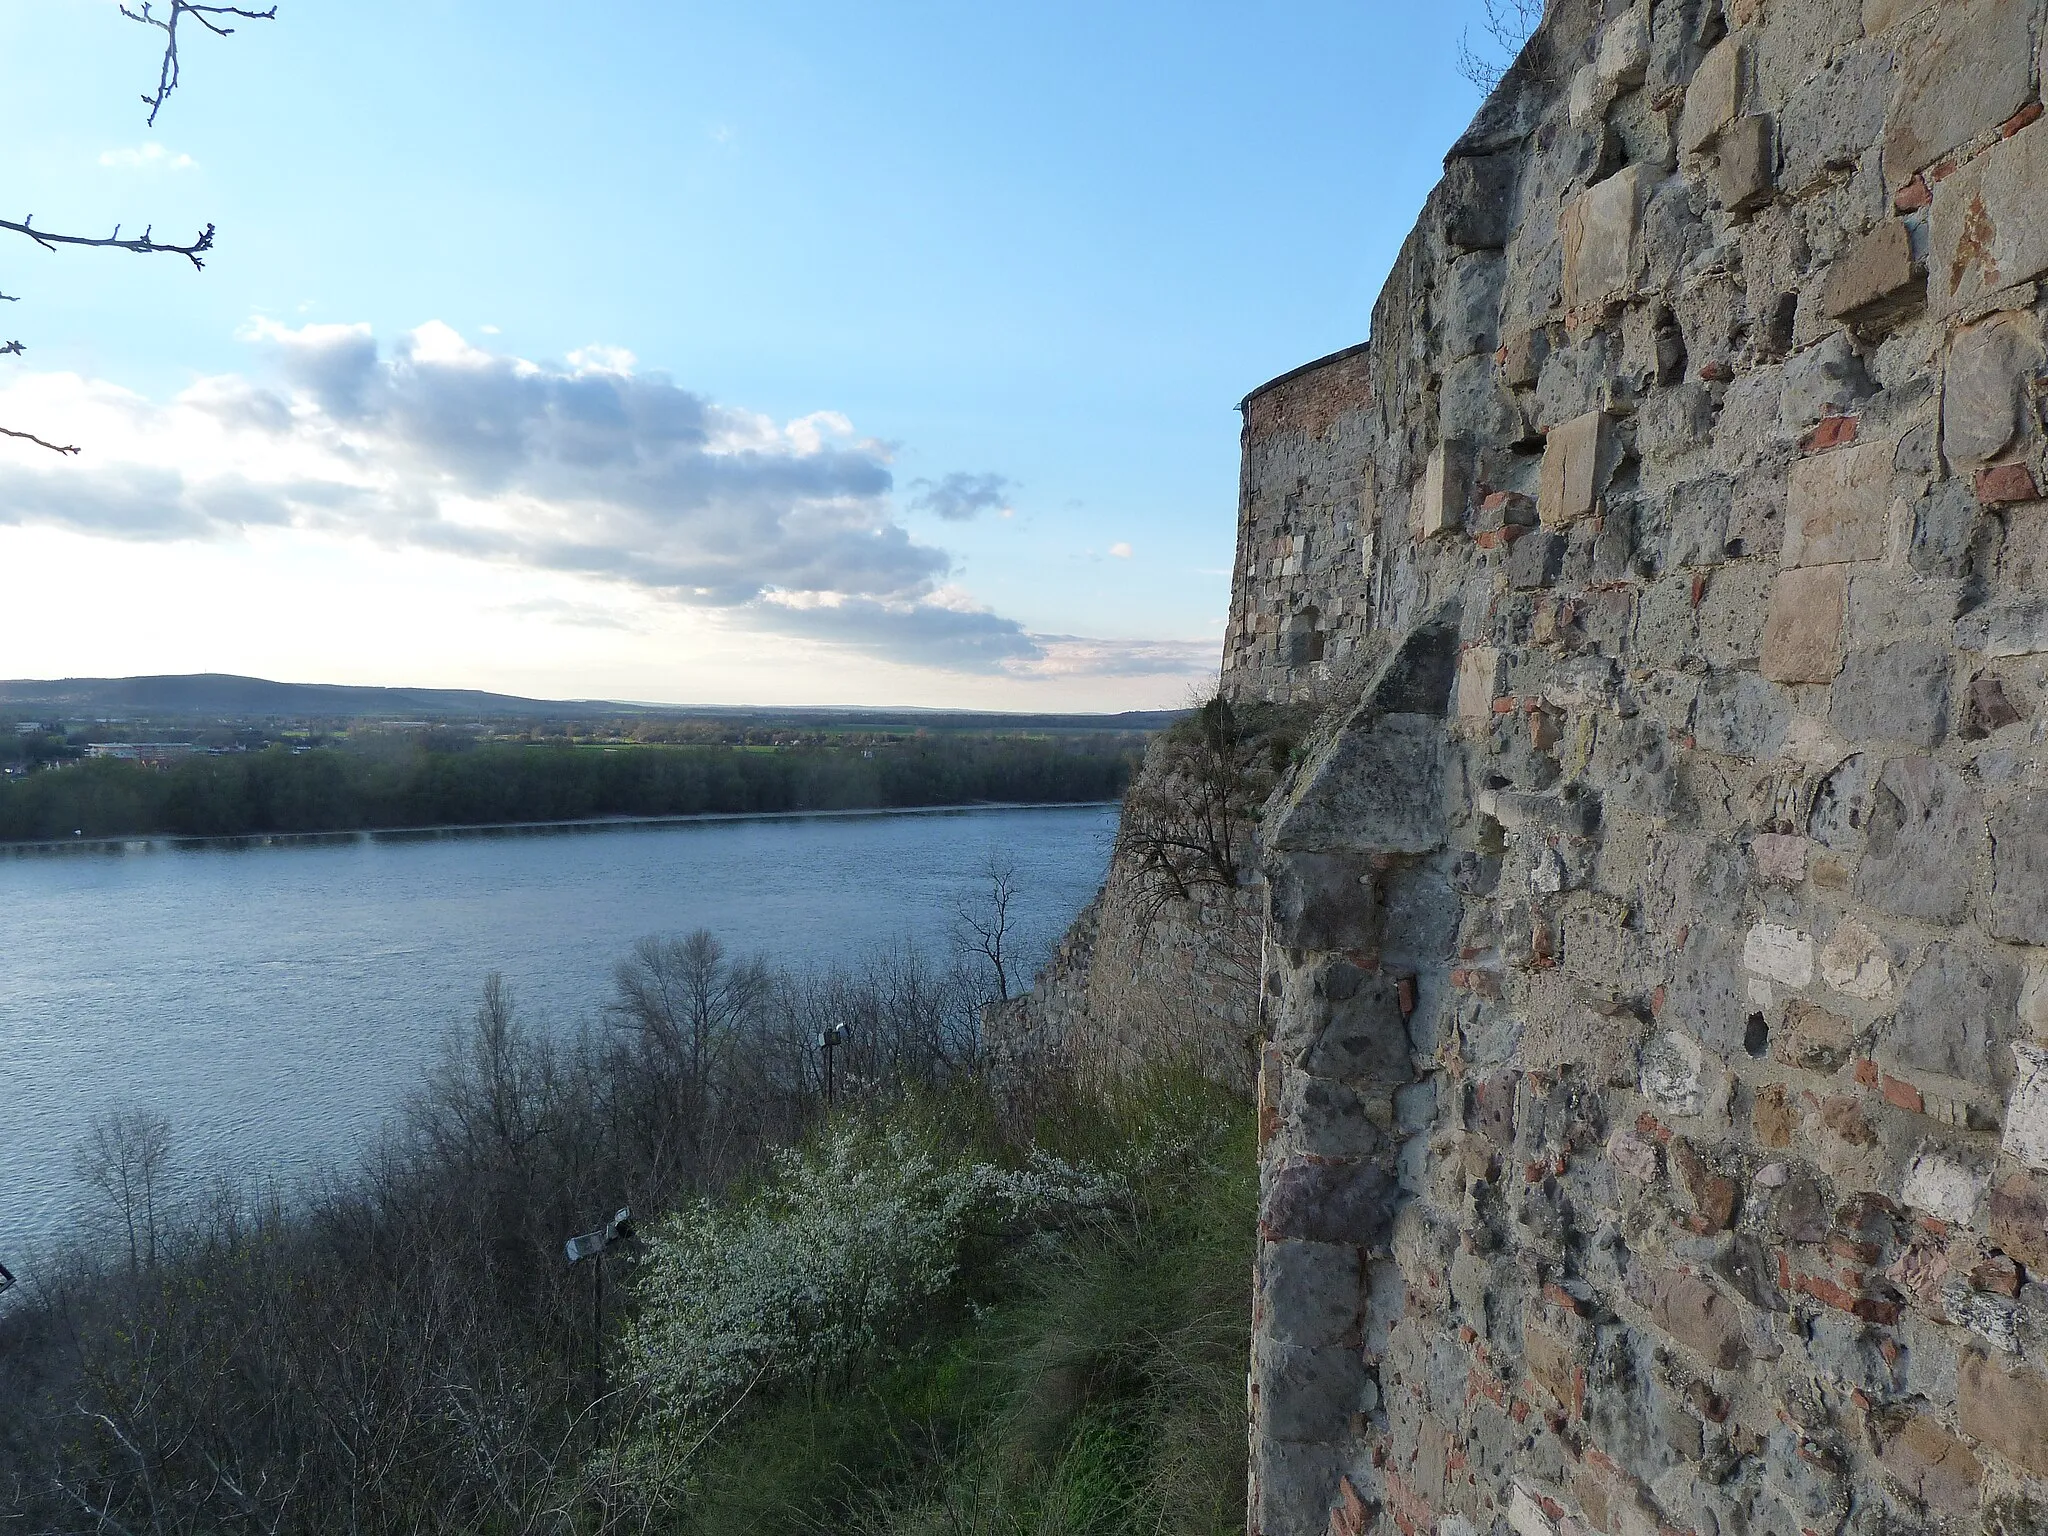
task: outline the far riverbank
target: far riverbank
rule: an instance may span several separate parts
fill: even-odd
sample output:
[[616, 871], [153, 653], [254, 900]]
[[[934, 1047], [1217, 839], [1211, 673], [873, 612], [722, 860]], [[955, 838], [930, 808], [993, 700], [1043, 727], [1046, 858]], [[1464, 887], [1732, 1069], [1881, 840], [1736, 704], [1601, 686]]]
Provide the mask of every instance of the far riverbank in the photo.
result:
[[221, 850], [299, 847], [337, 847], [369, 842], [404, 842], [500, 836], [539, 836], [704, 823], [757, 822], [955, 815], [1003, 811], [1106, 809], [1120, 804], [1116, 799], [1072, 801], [980, 801], [923, 806], [745, 812], [705, 812], [658, 816], [608, 816], [506, 823], [477, 823], [235, 835], [160, 835], [31, 840], [0, 842], [0, 856], [26, 857], [75, 853], [124, 854], [206, 849]]

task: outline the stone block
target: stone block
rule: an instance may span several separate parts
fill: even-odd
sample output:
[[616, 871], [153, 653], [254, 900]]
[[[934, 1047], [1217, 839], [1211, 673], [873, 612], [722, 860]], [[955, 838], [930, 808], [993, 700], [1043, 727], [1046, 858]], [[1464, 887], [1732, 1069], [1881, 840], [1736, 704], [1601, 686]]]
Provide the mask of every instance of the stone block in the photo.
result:
[[1522, 389], [1535, 387], [1550, 352], [1550, 334], [1547, 326], [1537, 326], [1518, 331], [1506, 337], [1497, 358], [1503, 383], [1511, 388]]
[[1642, 1049], [1639, 1087], [1642, 1094], [1669, 1115], [1690, 1117], [1704, 1113], [1708, 1096], [1706, 1055], [1698, 1043], [1683, 1034], [1668, 1030], [1647, 1042]]
[[1901, 1195], [1906, 1205], [1953, 1226], [1967, 1228], [1975, 1223], [1988, 1182], [1988, 1176], [1940, 1152], [1924, 1152], [1916, 1156], [1905, 1177]]
[[1694, 1212], [1711, 1231], [1725, 1231], [1732, 1225], [1740, 1196], [1736, 1183], [1718, 1171], [1686, 1137], [1673, 1137], [1670, 1149], [1672, 1166], [1690, 1201]]
[[1957, 1385], [1958, 1415], [1962, 1431], [2016, 1465], [2036, 1475], [2048, 1475], [2048, 1378], [2026, 1367], [2008, 1373], [1982, 1355], [1965, 1358], [1959, 1367]]
[[1354, 855], [1300, 852], [1270, 862], [1268, 885], [1270, 919], [1277, 939], [1291, 948], [1361, 954], [1375, 953], [1381, 940], [1382, 917], [1376, 880], [1369, 863]]
[[1728, 35], [1705, 56], [1687, 86], [1679, 127], [1679, 145], [1687, 154], [1697, 154], [1707, 148], [1722, 131], [1740, 116], [1748, 51], [1746, 38], [1740, 32]]
[[1744, 941], [1743, 966], [1750, 974], [1767, 978], [1794, 989], [1803, 988], [1811, 982], [1814, 970], [1814, 944], [1810, 934], [1775, 923], [1764, 922], [1752, 926]]
[[1965, 915], [1986, 833], [1981, 798], [1961, 774], [1932, 758], [1914, 756], [1887, 762], [1864, 808], [1865, 851], [1852, 888], [1857, 899], [1880, 910], [1934, 922], [1956, 922]]
[[1805, 196], [1845, 169], [1858, 165], [1880, 138], [1893, 85], [1894, 63], [1892, 50], [1879, 44], [1848, 47], [1790, 89], [1777, 111], [1782, 165], [1780, 187], [1796, 196]]
[[1929, 293], [1931, 310], [1944, 318], [2006, 287], [2029, 280], [2048, 269], [2048, 203], [2040, 189], [2048, 184], [2048, 118], [2024, 128], [1966, 163], [1938, 185], [1930, 217]]
[[2048, 1275], [2048, 1179], [2026, 1172], [2012, 1172], [1996, 1182], [1988, 1194], [1990, 1240], [2011, 1257], [2026, 1265], [2031, 1273]]
[[2003, 1152], [2035, 1169], [2048, 1170], [2048, 1048], [2017, 1041], [2011, 1046], [2015, 1064], [2015, 1084], [2008, 1101], [2002, 1146]]
[[2030, 28], [2034, 7], [2028, 0], [1948, 0], [1934, 9], [1934, 24], [1899, 52], [1898, 87], [1888, 116], [1882, 153], [1887, 186], [1895, 187], [1951, 149], [1999, 127], [2021, 109], [2032, 90], [2033, 52]]
[[1950, 343], [1942, 384], [1942, 434], [1944, 454], [1954, 463], [1967, 466], [1986, 464], [2003, 453], [2017, 435], [2021, 424], [2023, 370], [2039, 362], [2039, 349], [2027, 325], [2016, 316], [1999, 315], [1958, 332]]
[[1905, 313], [1925, 304], [1926, 272], [1916, 264], [1905, 224], [1895, 220], [1882, 223], [1848, 248], [1831, 263], [1822, 287], [1822, 308], [1831, 318], [1853, 324], [1872, 324]]
[[1914, 506], [1908, 558], [1911, 569], [1922, 575], [1957, 578], [1969, 573], [1979, 542], [1981, 509], [1967, 480], [1942, 480]]
[[2000, 1075], [1993, 1053], [2015, 1011], [2020, 983], [2018, 968], [1992, 954], [1981, 955], [1954, 943], [1935, 943], [1907, 983], [1890, 1030], [1877, 1051], [1879, 1061], [1987, 1085]]
[[1947, 646], [1933, 640], [1901, 640], [1849, 653], [1830, 694], [1830, 723], [1837, 735], [1849, 742], [1892, 740], [1923, 749], [1937, 746], [1947, 733], [1951, 655]]
[[1770, 200], [1775, 190], [1777, 148], [1774, 118], [1767, 114], [1756, 114], [1737, 119], [1722, 130], [1716, 145], [1713, 181], [1716, 202], [1733, 214], [1749, 213]]
[[1462, 156], [1446, 161], [1440, 196], [1445, 210], [1444, 233], [1448, 245], [1467, 250], [1500, 250], [1513, 232], [1516, 211], [1515, 193], [1521, 168], [1518, 154], [1499, 154], [1478, 156]]
[[1428, 459], [1422, 481], [1417, 486], [1411, 503], [1413, 531], [1418, 540], [1463, 532], [1470, 482], [1470, 455], [1462, 444], [1440, 442]]
[[1782, 571], [1773, 584], [1761, 648], [1762, 675], [1779, 683], [1827, 683], [1840, 672], [1845, 658], [1844, 629], [1848, 581], [1847, 571], [1837, 565]]
[[1849, 1059], [1855, 1042], [1855, 1030], [1851, 1021], [1830, 1011], [1798, 999], [1787, 1001], [1781, 1025], [1775, 1035], [1773, 1053], [1780, 1062], [1808, 1071], [1832, 1074]]
[[1597, 307], [1633, 291], [1644, 188], [1650, 174], [1644, 166], [1631, 165], [1587, 189], [1565, 206], [1561, 223], [1564, 295], [1567, 305], [1574, 309]]
[[1363, 1302], [1359, 1253], [1355, 1247], [1288, 1240], [1267, 1245], [1261, 1251], [1259, 1277], [1265, 1304], [1265, 1332], [1278, 1342], [1309, 1347], [1338, 1344], [1356, 1329]]
[[1509, 584], [1513, 590], [1530, 590], [1547, 588], [1555, 582], [1562, 570], [1568, 545], [1565, 535], [1549, 530], [1539, 530], [1520, 538], [1510, 545], [1506, 564]]
[[1506, 268], [1504, 257], [1494, 252], [1473, 252], [1452, 263], [1439, 294], [1438, 316], [1441, 344], [1446, 358], [1462, 358], [1478, 353], [1492, 354], [1498, 349], [1502, 292]]
[[1929, 1416], [1917, 1413], [1884, 1439], [1879, 1457], [1886, 1470], [1909, 1496], [1932, 1511], [1960, 1515], [1978, 1508], [1983, 1466], [1963, 1442]]
[[1784, 432], [1801, 434], [1816, 444], [1840, 430], [1808, 431], [1827, 419], [1853, 413], [1876, 389], [1850, 337], [1837, 329], [1787, 359], [1781, 371], [1782, 390], [1779, 405], [1779, 423]]
[[1732, 487], [1725, 478], [1715, 477], [1679, 485], [1671, 494], [1667, 563], [1672, 568], [1719, 565], [1725, 561], [1732, 502]]
[[1885, 553], [1886, 528], [1891, 502], [1892, 465], [1896, 444], [1880, 439], [1801, 459], [1792, 466], [1788, 480], [1785, 540], [1781, 558], [1785, 567], [1832, 565], [1881, 559]]
[[1374, 1162], [1291, 1159], [1270, 1170], [1261, 1199], [1260, 1233], [1270, 1243], [1291, 1239], [1319, 1243], [1368, 1246], [1384, 1240], [1390, 1228], [1397, 1191], [1392, 1178]]
[[1810, 842], [1803, 836], [1773, 833], [1758, 833], [1752, 841], [1752, 853], [1759, 878], [1771, 883], [1789, 886], [1804, 884]]
[[1657, 1278], [1650, 1297], [1649, 1311], [1656, 1326], [1701, 1357], [1714, 1369], [1731, 1369], [1741, 1363], [1745, 1354], [1739, 1305], [1700, 1277], [1670, 1270]]
[[[1278, 815], [1269, 846], [1274, 851], [1327, 849], [1340, 853], [1421, 853], [1440, 847], [1445, 836], [1442, 788], [1445, 723], [1436, 714], [1366, 712], [1345, 729], [1313, 765]], [[1443, 691], [1448, 694], [1452, 665], [1446, 665]]]
[[1843, 919], [1819, 954], [1819, 965], [1823, 980], [1832, 989], [1865, 1001], [1878, 1001], [1890, 996], [1893, 986], [1890, 951], [1878, 935], [1852, 919]]
[[2030, 466], [2023, 462], [2011, 462], [1977, 468], [1973, 477], [1974, 491], [1979, 502], [1986, 507], [1997, 508], [2030, 502], [2040, 499], [2040, 494]]
[[1368, 1382], [1363, 1360], [1355, 1348], [1340, 1347], [1304, 1348], [1261, 1338], [1255, 1345], [1261, 1391], [1259, 1403], [1263, 1432], [1276, 1440], [1301, 1442], [1327, 1438], [1329, 1426], [1340, 1425], [1362, 1408]]
[[1458, 663], [1456, 685], [1456, 714], [1461, 726], [1482, 729], [1490, 727], [1493, 716], [1493, 703], [1499, 689], [1502, 655], [1497, 648], [1487, 645], [1474, 645], [1461, 652]]
[[1956, 623], [1956, 642], [1960, 648], [1994, 659], [2048, 652], [2048, 597], [2032, 594], [2024, 594], [1994, 601], [1963, 616]]
[[2017, 793], [1992, 817], [1992, 885], [1988, 926], [1995, 936], [2036, 945], [2048, 945], [2048, 791], [2030, 790]]
[[[1384, 973], [1363, 971], [1354, 965], [1340, 961], [1325, 968], [1315, 984], [1317, 1025], [1295, 1064], [1310, 1075], [1362, 1088], [1400, 1082], [1412, 1076], [1410, 1042], [1401, 1006], [1400, 983]], [[1290, 1029], [1288, 1038], [1275, 1040], [1284, 1047], [1299, 1041]]]
[[1750, 671], [1720, 671], [1709, 676], [1701, 685], [1695, 702], [1694, 731], [1697, 744], [1703, 750], [1752, 761], [1768, 760], [1777, 756], [1785, 742], [1793, 712], [1783, 689]]
[[1611, 422], [1606, 413], [1594, 411], [1553, 427], [1548, 435], [1540, 469], [1538, 507], [1540, 521], [1547, 527], [1562, 527], [1590, 514], [1596, 509], [1602, 487], [1601, 474], [1610, 452]]
[[1594, 65], [1598, 80], [1611, 92], [1643, 84], [1650, 55], [1649, 0], [1639, 1], [1607, 24], [1600, 34]]

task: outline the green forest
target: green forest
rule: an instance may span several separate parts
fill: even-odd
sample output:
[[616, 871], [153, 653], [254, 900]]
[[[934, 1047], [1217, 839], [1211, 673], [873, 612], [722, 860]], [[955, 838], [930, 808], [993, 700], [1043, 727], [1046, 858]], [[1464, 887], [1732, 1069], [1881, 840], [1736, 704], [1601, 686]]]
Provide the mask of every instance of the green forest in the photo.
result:
[[566, 821], [603, 817], [896, 808], [988, 802], [1081, 802], [1117, 798], [1128, 782], [1143, 739], [1123, 736], [918, 736], [871, 748], [817, 745], [765, 749], [725, 746], [585, 746], [478, 742], [441, 735], [299, 749], [284, 746], [185, 758], [162, 768], [114, 758], [89, 760], [0, 780], [0, 842], [141, 835], [221, 836]]

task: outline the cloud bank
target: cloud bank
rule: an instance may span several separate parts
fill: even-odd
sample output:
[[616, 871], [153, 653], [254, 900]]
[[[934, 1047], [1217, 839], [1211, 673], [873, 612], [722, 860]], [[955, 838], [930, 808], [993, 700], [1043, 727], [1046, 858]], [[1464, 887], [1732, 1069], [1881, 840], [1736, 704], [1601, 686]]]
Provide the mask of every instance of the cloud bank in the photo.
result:
[[[0, 396], [9, 424], [59, 423], [90, 450], [84, 459], [53, 461], [31, 448], [0, 447], [0, 524], [38, 524], [118, 540], [224, 540], [258, 528], [300, 529], [623, 584], [671, 602], [721, 612], [733, 623], [916, 665], [1019, 676], [1130, 675], [1198, 670], [1191, 648], [1035, 635], [946, 583], [952, 557], [915, 539], [894, 515], [890, 450], [830, 411], [783, 423], [708, 400], [610, 348], [589, 348], [553, 365], [481, 350], [436, 321], [382, 348], [368, 326], [259, 324], [248, 333], [274, 356], [274, 382], [232, 375], [203, 379], [167, 405], [72, 375], [24, 376]], [[1003, 505], [1009, 482], [1000, 475], [954, 474], [918, 484], [915, 504], [957, 521]]]

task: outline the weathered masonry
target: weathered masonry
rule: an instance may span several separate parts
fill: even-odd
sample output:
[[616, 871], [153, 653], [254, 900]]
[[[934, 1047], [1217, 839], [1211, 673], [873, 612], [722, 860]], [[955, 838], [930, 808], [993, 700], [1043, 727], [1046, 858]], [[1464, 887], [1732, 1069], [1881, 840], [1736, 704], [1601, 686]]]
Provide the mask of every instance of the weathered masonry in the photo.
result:
[[1224, 677], [1230, 695], [1321, 702], [1326, 723], [1264, 822], [1263, 1192], [1255, 1322], [1252, 1527], [1263, 1536], [1393, 1531], [1409, 1536], [1828, 1536], [1945, 1529], [2011, 1536], [2048, 1531], [2048, 443], [2048, 121], [2039, 120], [2045, 0], [1561, 0], [1451, 156], [1376, 308], [1371, 342], [1281, 378], [1246, 400], [1241, 528]]

